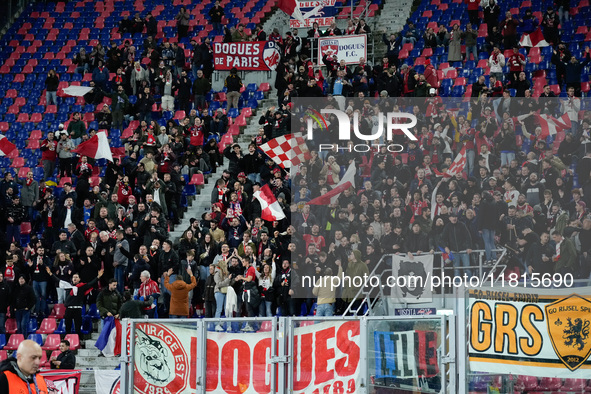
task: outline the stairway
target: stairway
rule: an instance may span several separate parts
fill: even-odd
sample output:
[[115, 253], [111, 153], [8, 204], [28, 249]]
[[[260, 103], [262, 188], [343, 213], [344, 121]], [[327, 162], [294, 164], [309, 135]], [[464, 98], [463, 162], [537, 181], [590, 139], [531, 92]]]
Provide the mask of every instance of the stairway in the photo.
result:
[[376, 62], [381, 62], [381, 56], [386, 52], [386, 48], [382, 41], [382, 35], [385, 31], [388, 37], [390, 33], [401, 31], [405, 25], [407, 20], [411, 14], [413, 1], [411, 0], [386, 0], [380, 13], [375, 19], [375, 24], [371, 25], [375, 39], [375, 56]]
[[[212, 191], [215, 186], [216, 182], [222, 175], [223, 170], [228, 166], [225, 158], [225, 164], [217, 168], [216, 172], [209, 175], [206, 179], [205, 185], [200, 189], [188, 208], [187, 212], [185, 212], [180, 224], [175, 226], [174, 231], [171, 231], [169, 237], [173, 242], [177, 242], [180, 238], [185, 230], [189, 228], [191, 217], [201, 221], [202, 214], [211, 210], [211, 204], [210, 200]], [[277, 105], [277, 95], [273, 88], [268, 97], [261, 101], [258, 108], [248, 120], [247, 125], [235, 141], [241, 146], [243, 152], [247, 152], [247, 149], [252, 137], [256, 135], [259, 127], [258, 121], [261, 115], [265, 113], [270, 106]]]
[[96, 387], [94, 375], [94, 369], [107, 370], [112, 370], [118, 367], [120, 363], [120, 357], [99, 357], [100, 351], [94, 346], [99, 336], [98, 330], [94, 330], [90, 339], [82, 340], [80, 345], [84, 346], [76, 352], [76, 369], [82, 370], [79, 394], [96, 394]]

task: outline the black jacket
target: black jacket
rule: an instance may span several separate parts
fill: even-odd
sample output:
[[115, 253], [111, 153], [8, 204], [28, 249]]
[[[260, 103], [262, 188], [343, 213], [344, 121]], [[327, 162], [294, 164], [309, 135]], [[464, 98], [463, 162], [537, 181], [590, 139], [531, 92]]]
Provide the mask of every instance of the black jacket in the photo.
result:
[[27, 285], [28, 284], [21, 285], [16, 281], [13, 293], [13, 301], [12, 306], [14, 310], [20, 310], [27, 309], [31, 310], [35, 305], [36, 300], [34, 292], [31, 286]]
[[56, 369], [56, 368], [69, 370], [70, 369], [75, 369], [76, 362], [76, 358], [74, 354], [71, 350], [67, 350], [67, 351], [60, 353], [56, 358], [56, 360], [61, 362], [60, 366], [56, 367], [53, 363], [51, 363], [51, 367], [52, 369]]
[[460, 252], [472, 248], [472, 241], [470, 233], [465, 224], [459, 221], [456, 224], [448, 223], [443, 230], [442, 239], [444, 246], [455, 252]]
[[[65, 307], [82, 307], [83, 304], [86, 297], [86, 291], [92, 289], [95, 284], [98, 280], [98, 278], [95, 278], [89, 282], [85, 284], [79, 283], [77, 287], [78, 289], [76, 295], [73, 294], [73, 289], [66, 289]], [[59, 285], [59, 279], [52, 275], [57, 288]]]

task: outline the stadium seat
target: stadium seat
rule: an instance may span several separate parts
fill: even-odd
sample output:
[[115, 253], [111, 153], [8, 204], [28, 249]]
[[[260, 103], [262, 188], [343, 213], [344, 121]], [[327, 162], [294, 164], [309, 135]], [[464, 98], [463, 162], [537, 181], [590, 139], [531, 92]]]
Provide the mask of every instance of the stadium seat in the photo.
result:
[[268, 92], [270, 89], [270, 84], [266, 82], [259, 84], [258, 92], [259, 91], [264, 92]]
[[53, 334], [57, 327], [57, 323], [55, 318], [51, 317], [48, 317], [43, 319], [41, 324], [39, 328], [36, 332], [38, 334]]
[[84, 314], [83, 312], [83, 316], [88, 316], [94, 319], [100, 319], [100, 314], [99, 312], [96, 304], [91, 304]]
[[43, 338], [41, 334], [30, 334], [27, 339], [30, 340], [31, 340], [37, 343], [41, 346], [43, 345]]
[[25, 178], [30, 168], [28, 167], [20, 167], [18, 171], [18, 177], [21, 178]]
[[37, 331], [38, 327], [37, 319], [32, 317], [32, 318], [29, 319], [28, 328], [28, 332], [32, 332], [33, 333]]
[[11, 335], [7, 343], [4, 347], [3, 349], [6, 350], [13, 351], [17, 350], [18, 347], [20, 343], [24, 340], [24, 336], [21, 334], [16, 334], [16, 333]]
[[12, 318], [10, 318], [6, 320], [5, 326], [5, 330], [7, 334], [15, 334], [17, 331], [17, 326], [16, 319]]
[[54, 304], [53, 308], [50, 314], [50, 317], [53, 317], [57, 319], [63, 319], [65, 315], [65, 311], [66, 309], [64, 304]]
[[6, 335], [4, 334], [0, 334], [0, 349], [3, 349], [7, 342], [6, 337]]
[[566, 378], [564, 384], [560, 390], [562, 392], [574, 392], [581, 393], [585, 391], [586, 381], [585, 379], [570, 379]]
[[554, 391], [560, 389], [562, 386], [562, 378], [558, 378], [542, 377], [537, 388], [537, 390], [542, 391]]
[[61, 188], [63, 188], [65, 185], [65, 183], [68, 183], [72, 184], [72, 178], [70, 177], [62, 177], [60, 180], [58, 187]]
[[8, 354], [6, 350], [0, 350], [0, 362], [6, 360], [8, 358]]
[[191, 179], [189, 183], [191, 185], [200, 186], [204, 185], [204, 178], [203, 174], [194, 174]]
[[70, 342], [70, 349], [73, 350], [78, 350], [80, 347], [80, 340], [78, 334], [67, 334], [64, 338]]

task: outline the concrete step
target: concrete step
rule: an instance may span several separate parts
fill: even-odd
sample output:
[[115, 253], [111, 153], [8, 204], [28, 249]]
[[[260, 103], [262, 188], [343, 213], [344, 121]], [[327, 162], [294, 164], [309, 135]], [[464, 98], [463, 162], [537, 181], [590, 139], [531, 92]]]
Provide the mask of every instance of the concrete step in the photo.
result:
[[84, 349], [79, 349], [77, 352], [77, 356], [84, 357], [97, 357], [102, 353], [97, 349], [99, 348], [94, 347], [94, 342], [93, 344], [90, 348], [88, 347]]
[[117, 367], [120, 363], [120, 357], [93, 357], [76, 356], [76, 366], [79, 368], [90, 368], [109, 369], [113, 369]]

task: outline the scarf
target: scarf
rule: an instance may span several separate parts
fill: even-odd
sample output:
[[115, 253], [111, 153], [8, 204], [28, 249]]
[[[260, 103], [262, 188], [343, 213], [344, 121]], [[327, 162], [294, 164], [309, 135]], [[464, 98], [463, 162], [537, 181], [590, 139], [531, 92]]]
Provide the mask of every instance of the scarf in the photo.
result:
[[147, 139], [147, 145], [155, 145], [156, 141], [156, 140], [153, 134], [149, 133], [148, 132]]
[[491, 54], [494, 63], [498, 63], [498, 56], [500, 52], [498, 53], [493, 52], [492, 56]]
[[27, 178], [26, 183], [27, 186], [30, 186], [32, 184], [33, 180], [32, 178], [28, 179], [30, 178]]

